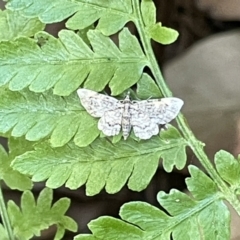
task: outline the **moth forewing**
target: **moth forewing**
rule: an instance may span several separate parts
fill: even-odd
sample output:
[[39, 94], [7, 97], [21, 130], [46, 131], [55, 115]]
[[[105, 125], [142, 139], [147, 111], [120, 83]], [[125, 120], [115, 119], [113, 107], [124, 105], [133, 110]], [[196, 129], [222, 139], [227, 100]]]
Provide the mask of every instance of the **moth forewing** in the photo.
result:
[[184, 103], [185, 102], [181, 99], [174, 97], [170, 97], [166, 98], [162, 98], [161, 101], [163, 103], [166, 105], [165, 109], [167, 114], [168, 111], [170, 115], [167, 123], [171, 121], [175, 118], [176, 118], [180, 111]]
[[118, 108], [122, 105], [119, 100], [116, 99], [112, 97], [102, 94], [100, 94], [91, 90], [81, 88], [83, 89], [77, 89], [77, 93], [80, 99], [82, 106], [86, 109], [88, 113], [94, 117], [101, 117], [103, 116], [105, 112], [114, 110]]
[[159, 99], [163, 102], [168, 105], [170, 105], [176, 108], [174, 109], [179, 112], [182, 107], [184, 103], [184, 101], [182, 99], [174, 97], [167, 97], [165, 98]]

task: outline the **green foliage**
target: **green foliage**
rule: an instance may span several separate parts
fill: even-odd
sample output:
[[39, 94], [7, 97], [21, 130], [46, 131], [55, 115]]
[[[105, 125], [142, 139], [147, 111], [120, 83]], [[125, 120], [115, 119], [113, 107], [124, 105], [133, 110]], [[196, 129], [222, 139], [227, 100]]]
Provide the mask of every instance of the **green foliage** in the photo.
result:
[[140, 98], [145, 99], [152, 97], [153, 98], [158, 98], [162, 97], [162, 95], [159, 89], [154, 81], [148, 74], [144, 73], [140, 79], [137, 84], [137, 94]]
[[240, 173], [240, 163], [239, 159], [235, 159], [234, 156], [227, 152], [223, 150], [221, 150], [215, 154], [215, 158], [214, 159], [216, 166], [218, 172], [223, 179], [233, 187], [236, 189], [239, 189], [240, 181], [240, 177], [239, 179]]
[[[81, 147], [87, 146], [95, 140], [99, 134], [99, 131], [97, 127], [97, 119], [93, 118], [81, 107], [80, 102], [76, 94], [73, 94], [67, 97], [62, 97], [54, 95], [50, 91], [40, 94], [36, 94], [28, 90], [13, 92], [6, 89], [1, 89], [0, 110], [0, 132], [5, 134], [10, 131], [12, 136], [17, 137], [25, 136], [28, 141], [38, 141], [46, 137], [50, 138], [51, 147], [59, 147], [64, 145], [74, 138], [74, 143]], [[162, 96], [153, 80], [146, 74], [144, 74], [138, 84], [137, 93], [141, 96], [145, 96], [152, 93], [153, 97]]]
[[0, 34], [0, 42], [3, 41], [8, 41], [13, 40], [22, 36], [30, 37], [34, 35], [35, 33], [44, 29], [45, 25], [36, 18], [30, 19], [21, 15], [19, 12], [13, 12], [9, 10], [0, 11], [0, 28], [1, 29]]
[[6, 232], [2, 224], [0, 224], [0, 235], [2, 240], [8, 240], [8, 237]]
[[[44, 32], [36, 34], [35, 39], [21, 38], [13, 42], [0, 44], [0, 85], [9, 84], [10, 90], [17, 91], [29, 86], [31, 91], [38, 92], [43, 92], [53, 87], [54, 94], [65, 96], [69, 95], [84, 83], [84, 87], [98, 91], [103, 90], [108, 83], [112, 91], [112, 95], [118, 95], [138, 81], [141, 77], [143, 68], [149, 64], [148, 60], [144, 55], [140, 46], [137, 40], [127, 29], [123, 29], [119, 35], [119, 48], [107, 37], [100, 33], [108, 35], [120, 30], [125, 25], [126, 21], [138, 21], [136, 12], [133, 11], [132, 7], [131, 0], [119, 1], [93, 0], [89, 1], [83, 0], [67, 1], [69, 0], [46, 0], [40, 2], [36, 0], [26, 1], [10, 0], [6, 7], [13, 10], [18, 10], [26, 16], [32, 18], [38, 17], [45, 23], [56, 22], [67, 18], [76, 12], [74, 16], [67, 21], [67, 27], [74, 30], [83, 29], [90, 26], [100, 17], [96, 30], [88, 31], [87, 36], [93, 51], [80, 36], [71, 31], [63, 30], [59, 33], [59, 40]], [[155, 8], [152, 2], [147, 2], [142, 4], [142, 10], [145, 16], [146, 22], [156, 22], [149, 18]], [[155, 25], [149, 25], [150, 35], [162, 36], [162, 29], [153, 29]], [[169, 40], [168, 35], [164, 33], [164, 43], [174, 39]], [[6, 55], [6, 47], [9, 51]], [[29, 77], [24, 78], [25, 74]], [[43, 46], [40, 42], [44, 42]]]
[[[13, 189], [21, 190], [22, 191], [27, 190], [32, 188], [32, 183], [28, 176], [22, 174], [17, 171], [13, 170], [10, 166], [11, 163], [15, 156], [14, 152], [10, 152], [10, 154], [7, 153], [4, 148], [0, 145], [0, 180], [4, 180], [7, 186]], [[25, 149], [21, 149], [25, 152], [27, 149], [28, 148], [23, 148]]]
[[96, 124], [96, 119], [90, 117], [80, 105], [80, 101], [75, 94], [65, 98], [54, 95], [50, 92], [46, 92], [42, 94], [35, 94], [27, 90], [18, 92], [14, 92], [4, 89], [1, 93], [2, 98], [0, 100], [0, 120], [1, 118], [0, 127], [0, 132], [5, 133], [11, 130], [11, 135], [15, 137], [20, 137], [26, 135], [26, 139], [32, 141], [37, 141], [51, 134], [50, 142], [53, 147], [57, 147], [62, 146], [71, 140], [75, 136], [74, 140], [77, 145], [84, 146], [92, 142], [99, 134]]
[[165, 27], [163, 27], [161, 23], [156, 23], [156, 9], [153, 1], [151, 0], [142, 0], [141, 3], [141, 11], [143, 19], [146, 29], [146, 34], [155, 41], [165, 45], [168, 44], [175, 42], [179, 35], [177, 31], [173, 29]]
[[[80, 102], [75, 93], [67, 97], [62, 97], [54, 95], [49, 91], [41, 94], [36, 94], [28, 90], [13, 92], [6, 89], [1, 89], [0, 110], [0, 132], [5, 133], [3, 134], [10, 132], [12, 136], [17, 137], [25, 136], [28, 141], [38, 141], [49, 136], [52, 147], [60, 147], [66, 145], [73, 137], [75, 144], [81, 147], [87, 146], [95, 140], [99, 134], [99, 130], [97, 128], [97, 119], [93, 118], [81, 107]], [[160, 95], [160, 93], [151, 79], [144, 74], [143, 76], [148, 84], [148, 90], [142, 82], [142, 80], [139, 82], [137, 91], [140, 96], [146, 96], [151, 90], [155, 97]], [[180, 154], [184, 154], [184, 149], [179, 149]], [[180, 135], [176, 137], [182, 140]], [[172, 150], [174, 155], [174, 147]], [[180, 156], [180, 163], [182, 158]], [[183, 166], [179, 166], [181, 169]]]
[[[80, 36], [69, 30], [63, 30], [59, 32], [59, 40], [44, 32], [38, 33], [34, 39], [24, 38], [20, 38], [13, 42], [4, 42], [0, 43], [0, 85], [9, 84], [9, 89], [13, 91], [19, 91], [29, 86], [30, 90], [36, 92], [43, 92], [53, 87], [54, 94], [66, 96], [75, 91], [85, 80], [84, 87], [98, 91], [103, 90], [108, 83], [113, 95], [119, 94], [137, 82], [141, 76], [143, 68], [148, 63], [135, 36], [131, 35], [128, 29], [123, 29], [119, 35], [119, 48], [114, 44], [110, 38], [104, 36], [97, 30], [89, 30], [88, 36], [94, 51], [91, 50], [80, 37]], [[43, 41], [44, 38], [44, 43], [40, 48], [37, 41]]]
[[[46, 185], [51, 188], [57, 188], [61, 186], [66, 182], [66, 187], [73, 189], [77, 189], [86, 183], [86, 191], [87, 195], [94, 195], [98, 193], [105, 187], [108, 193], [117, 193], [124, 185], [128, 180], [128, 186], [131, 190], [140, 191], [147, 187], [158, 167], [160, 156], [163, 160], [163, 166], [168, 171], [172, 171], [175, 164], [178, 169], [184, 168], [186, 161], [186, 156], [185, 151], [186, 143], [175, 128], [169, 127], [168, 131], [162, 133], [161, 137], [157, 136], [147, 141], [136, 142], [135, 140], [121, 141], [115, 144], [112, 143], [106, 139], [97, 139], [88, 147], [80, 148], [71, 143], [61, 148], [51, 148], [47, 141], [35, 146], [35, 150], [27, 152], [15, 158], [12, 164], [13, 168], [24, 174], [33, 175], [33, 181], [42, 181], [48, 179]], [[174, 155], [175, 152], [182, 152], [182, 155]], [[163, 136], [168, 135], [167, 139]]]
[[143, 18], [144, 23], [146, 26], [150, 26], [155, 24], [156, 22], [156, 8], [154, 2], [151, 0], [143, 0], [141, 3], [141, 11]]
[[74, 240], [88, 240], [101, 239], [108, 240], [115, 239], [117, 235], [119, 240], [124, 239], [130, 240], [135, 239], [143, 240], [148, 239], [159, 239], [170, 240], [172, 235], [174, 240], [181, 240], [204, 239], [209, 240], [226, 239], [230, 239], [230, 231], [229, 226], [230, 218], [230, 214], [221, 197], [214, 182], [196, 167], [190, 166], [189, 170], [191, 175], [187, 182], [187, 185], [194, 198], [191, 197], [175, 189], [171, 190], [169, 194], [161, 191], [158, 195], [158, 201], [164, 209], [164, 211], [143, 202], [132, 202], [124, 204], [119, 212], [122, 220], [118, 220], [111, 217], [101, 217], [90, 222], [88, 226], [93, 235], [77, 235]]
[[77, 226], [75, 221], [64, 215], [69, 207], [70, 203], [69, 199], [63, 197], [52, 205], [52, 201], [53, 195], [52, 190], [45, 188], [39, 195], [39, 196], [36, 202], [33, 195], [30, 191], [24, 192], [21, 199], [21, 209], [12, 201], [8, 201], [8, 211], [15, 235], [19, 239], [29, 239], [34, 236], [40, 236], [40, 231], [49, 227], [53, 225], [57, 225], [57, 231], [56, 235], [54, 239], [62, 239], [65, 229], [75, 232], [77, 231]]
[[165, 45], [170, 44], [174, 42], [175, 42], [178, 37], [178, 32], [173, 29], [165, 27], [162, 26], [161, 23], [158, 23], [148, 27], [148, 33], [153, 40], [160, 43]]
[[[23, 1], [15, 0], [10, 0], [6, 7], [13, 10], [20, 10], [25, 16], [30, 17], [39, 17], [40, 20], [45, 23], [49, 23], [58, 22], [63, 20], [69, 18], [66, 24], [67, 28], [75, 30], [78, 29], [83, 29], [89, 26], [96, 21], [99, 20], [97, 27], [100, 31], [106, 35], [110, 35], [120, 30], [127, 22], [131, 20], [132, 6], [131, 0], [112, 1], [110, 0], [75, 0], [71, 1], [67, 0], [44, 0], [40, 1], [36, 0], [21, 0]], [[73, 16], [70, 18], [68, 17]]]

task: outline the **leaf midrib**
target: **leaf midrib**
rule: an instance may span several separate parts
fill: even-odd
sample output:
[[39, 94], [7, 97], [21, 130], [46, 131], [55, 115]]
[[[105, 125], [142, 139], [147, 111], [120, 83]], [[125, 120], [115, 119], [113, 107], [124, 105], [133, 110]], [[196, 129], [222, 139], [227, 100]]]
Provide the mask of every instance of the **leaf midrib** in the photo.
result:
[[[87, 64], [90, 65], [90, 63], [93, 64], [99, 64], [106, 63], [110, 64], [117, 63], [127, 64], [132, 63], [138, 63], [143, 65], [147, 65], [148, 63], [147, 59], [145, 58], [141, 58], [136, 56], [136, 58], [117, 58], [109, 57], [110, 61], [106, 58], [95, 58], [89, 59], [85, 58], [73, 60], [66, 59], [65, 61], [59, 61], [61, 60], [55, 61], [57, 60], [51, 60], [47, 59], [43, 61], [37, 61], [31, 60], [27, 61], [22, 59], [23, 60], [25, 64], [19, 63], [19, 60], [8, 62], [4, 61], [0, 66], [15, 65], [13, 66], [24, 67], [27, 65], [31, 66], [40, 65], [62, 65], [66, 63], [67, 62], [66, 66], [67, 65], [79, 65], [79, 63], [83, 64]], [[43, 60], [42, 57], [41, 60]]]
[[[164, 151], [173, 148], [185, 147], [185, 142], [184, 144], [180, 142], [180, 143], [169, 144], [169, 145], [162, 147], [157, 147], [148, 149], [148, 150], [136, 152], [137, 151], [131, 152], [129, 152], [125, 155], [119, 156], [121, 157], [116, 157], [106, 156], [106, 159], [105, 159], [98, 157], [91, 158], [91, 160], [84, 160], [73, 158], [71, 158], [75, 160], [74, 163], [70, 161], [66, 160], [68, 161], [64, 160], [64, 161], [69, 163], [70, 162], [73, 164], [78, 163], [90, 163], [92, 162], [93, 164], [97, 162], [116, 161], [122, 161], [129, 158], [133, 158], [135, 157], [148, 155], [154, 153], [159, 154], [159, 159], [161, 156], [161, 151]], [[58, 160], [59, 162], [59, 159]]]
[[53, 110], [47, 109], [45, 107], [44, 111], [43, 109], [38, 110], [40, 109], [35, 110], [37, 109], [35, 108], [27, 108], [28, 111], [26, 111], [26, 108], [20, 108], [18, 105], [18, 108], [15, 108], [14, 111], [10, 111], [13, 109], [6, 109], [4, 112], [1, 107], [0, 112], [0, 114], [6, 114], [18, 113], [22, 115], [27, 114], [45, 114], [58, 115], [56, 116], [63, 115], [73, 115], [73, 117], [78, 116], [76, 115], [83, 114], [81, 113], [86, 111], [84, 109], [74, 110], [76, 111], [72, 110], [62, 109], [61, 110], [57, 109], [51, 109]]
[[[161, 153], [159, 153], [159, 152], [167, 150], [171, 148], [174, 148], [185, 147], [185, 144], [180, 143], [180, 144], [175, 143], [173, 144], [169, 144], [168, 146], [151, 148], [143, 152], [131, 152], [133, 153], [128, 152], [128, 154], [120, 156], [120, 157], [111, 158], [110, 156], [106, 156], [106, 159], [101, 158], [99, 157], [95, 157], [88, 160], [80, 159], [75, 157], [75, 153], [74, 156], [71, 156], [71, 154], [67, 153], [65, 157], [60, 160], [58, 155], [48, 160], [48, 164], [51, 160], [52, 163], [56, 163], [57, 165], [62, 164], [76, 164], [80, 163], [93, 164], [97, 162], [118, 161], [124, 161], [127, 159], [136, 157], [144, 155], [148, 155], [154, 153], [159, 154], [159, 158], [161, 157]], [[85, 158], [86, 154], [83, 153], [83, 158]], [[79, 155], [81, 158], [81, 151], [80, 149]]]
[[[91, 6], [90, 7], [99, 11], [105, 11], [107, 13], [114, 13], [114, 14], [126, 17], [128, 17], [130, 21], [131, 20], [135, 17], [131, 14], [132, 12], [133, 14], [133, 8], [130, 14], [129, 12], [124, 12], [120, 10], [107, 7], [100, 6], [92, 3], [83, 2], [79, 1], [82, 4], [87, 6]], [[77, 3], [78, 5], [78, 1], [74, 1]]]

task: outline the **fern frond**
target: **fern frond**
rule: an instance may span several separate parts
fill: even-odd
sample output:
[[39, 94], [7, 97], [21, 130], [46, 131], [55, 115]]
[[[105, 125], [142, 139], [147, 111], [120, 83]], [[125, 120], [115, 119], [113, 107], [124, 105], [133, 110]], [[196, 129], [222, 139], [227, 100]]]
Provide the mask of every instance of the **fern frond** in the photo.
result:
[[2, 224], [0, 224], [0, 235], [2, 240], [8, 240], [8, 238], [7, 233]]
[[110, 35], [120, 30], [127, 22], [132, 20], [132, 5], [131, 0], [110, 1], [102, 0], [75, 0], [71, 1], [67, 0], [40, 0], [42, 1], [34, 0], [23, 0], [19, 2], [19, 0], [10, 0], [6, 7], [12, 10], [20, 10], [25, 16], [30, 17], [39, 17], [40, 20], [45, 23], [49, 23], [58, 22], [63, 20], [69, 18], [66, 24], [67, 27], [74, 30], [79, 29], [83, 29], [89, 26], [93, 23], [99, 20], [97, 27], [103, 33], [106, 35]]
[[108, 240], [115, 239], [117, 235], [119, 240], [128, 240], [137, 239], [141, 240], [152, 239], [171, 240], [169, 239], [180, 240], [193, 240], [207, 239], [211, 240], [226, 239], [230, 239], [230, 214], [228, 209], [222, 199], [223, 196], [217, 191], [217, 187], [211, 179], [193, 165], [189, 168], [191, 176], [187, 181], [188, 189], [192, 192], [193, 198], [177, 190], [171, 190], [169, 194], [161, 191], [158, 195], [158, 201], [165, 210], [165, 212], [145, 202], [132, 202], [124, 204], [120, 211], [121, 220], [110, 217], [101, 217], [92, 221], [87, 225], [93, 234], [84, 234], [76, 236], [73, 240]]
[[[27, 176], [22, 174], [17, 171], [12, 169], [12, 167], [10, 167], [12, 160], [16, 157], [15, 153], [12, 153], [8, 154], [4, 148], [0, 144], [0, 179], [4, 181], [7, 186], [11, 189], [15, 189], [20, 190], [22, 191], [27, 190], [32, 188], [32, 181]], [[20, 154], [24, 153], [24, 151], [30, 150], [30, 148], [27, 149], [27, 148], [22, 151], [22, 152], [17, 152]]]
[[[175, 165], [179, 170], [185, 166], [186, 160], [186, 155], [185, 151], [186, 143], [182, 137], [180, 136], [175, 128], [170, 127], [168, 131], [168, 136], [166, 139], [163, 132], [162, 137], [157, 136], [147, 141], [136, 142], [132, 139], [114, 144], [106, 139], [97, 139], [90, 145], [84, 148], [80, 148], [71, 143], [60, 148], [51, 148], [47, 142], [35, 146], [35, 150], [16, 157], [12, 165], [14, 169], [22, 173], [31, 175], [33, 181], [42, 181], [47, 179], [46, 185], [51, 188], [57, 188], [61, 186], [65, 183], [66, 187], [73, 189], [77, 189], [86, 183], [86, 191], [88, 195], [94, 195], [100, 192], [104, 187], [108, 193], [117, 193], [128, 181], [128, 186], [131, 190], [140, 191], [148, 185], [157, 169], [159, 162], [159, 158], [163, 158], [163, 166], [167, 171], [171, 171]], [[180, 153], [182, 154], [174, 154], [176, 152]]]
[[103, 35], [97, 30], [89, 30], [88, 35], [93, 51], [80, 37], [80, 36], [69, 30], [62, 30], [59, 34], [59, 39], [57, 39], [47, 33], [43, 32], [36, 35], [36, 39], [20, 38], [13, 42], [8, 42], [0, 43], [0, 86], [4, 85], [8, 83], [9, 89], [13, 91], [19, 91], [29, 86], [30, 90], [36, 92], [43, 92], [54, 87], [54, 94], [65, 96], [69, 95], [85, 82], [83, 87], [99, 91], [103, 90], [108, 83], [111, 89], [113, 95], [118, 95], [138, 81], [142, 74], [142, 70], [148, 63], [136, 38], [130, 33], [128, 29], [123, 29], [119, 35], [119, 48], [114, 44], [110, 38]]
[[13, 40], [17, 38], [25, 36], [26, 37], [30, 37], [34, 35], [35, 33], [44, 29], [45, 25], [36, 18], [32, 18], [30, 19], [21, 15], [19, 12], [15, 11], [13, 12], [9, 10], [0, 10], [0, 42], [3, 41], [8, 41]]
[[19, 92], [14, 92], [1, 89], [0, 110], [0, 132], [5, 133], [11, 130], [11, 135], [15, 137], [20, 137], [25, 135], [26, 139], [32, 141], [37, 141], [50, 135], [51, 137], [51, 144], [55, 147], [61, 146], [67, 143], [75, 136], [75, 143], [81, 146], [85, 146], [89, 144], [99, 135], [99, 131], [97, 128], [97, 120], [91, 117], [81, 106], [78, 98], [75, 94], [64, 98], [53, 95], [49, 92], [46, 92], [42, 94], [36, 94], [27, 90]]
[[231, 154], [229, 152], [222, 150], [220, 150], [215, 154], [214, 161], [216, 165], [216, 168], [219, 174], [224, 181], [225, 181], [232, 186], [231, 187], [235, 189], [235, 191], [239, 192], [240, 191], [239, 187], [240, 183], [240, 177], [239, 179], [240, 173], [240, 154], [237, 159]]
[[36, 202], [33, 195], [30, 191], [24, 192], [21, 198], [21, 208], [18, 207], [11, 199], [8, 203], [8, 211], [15, 236], [19, 239], [29, 239], [34, 236], [40, 236], [40, 231], [48, 228], [53, 225], [57, 225], [57, 231], [55, 239], [62, 239], [66, 229], [75, 232], [77, 231], [77, 226], [76, 222], [65, 214], [68, 209], [70, 204], [70, 200], [66, 198], [62, 198], [56, 202], [52, 205], [53, 194], [52, 190], [45, 188], [47, 189], [42, 190]]

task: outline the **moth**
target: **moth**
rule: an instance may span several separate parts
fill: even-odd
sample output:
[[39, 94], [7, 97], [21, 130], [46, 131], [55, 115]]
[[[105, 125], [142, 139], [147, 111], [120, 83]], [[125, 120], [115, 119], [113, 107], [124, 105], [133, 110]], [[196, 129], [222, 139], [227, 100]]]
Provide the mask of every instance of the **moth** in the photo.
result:
[[163, 126], [173, 120], [178, 114], [184, 103], [181, 99], [174, 97], [136, 101], [131, 101], [129, 94], [123, 100], [119, 100], [109, 96], [86, 89], [82, 88], [77, 90], [77, 93], [80, 99], [82, 105], [90, 115], [100, 119], [98, 122], [98, 129], [102, 131], [107, 136], [113, 136], [118, 135], [121, 129], [125, 141], [128, 137], [132, 128], [136, 137], [143, 139], [148, 139], [158, 134], [160, 129], [158, 125]]

